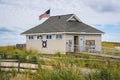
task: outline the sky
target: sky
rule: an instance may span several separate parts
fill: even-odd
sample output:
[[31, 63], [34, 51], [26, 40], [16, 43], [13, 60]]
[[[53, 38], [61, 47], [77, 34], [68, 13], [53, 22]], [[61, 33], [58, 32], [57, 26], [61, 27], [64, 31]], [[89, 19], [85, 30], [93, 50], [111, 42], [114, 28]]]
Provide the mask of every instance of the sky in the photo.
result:
[[31, 28], [36, 26], [36, 25], [40, 24], [46, 20], [46, 18], [41, 20], [39, 20], [39, 15], [43, 13], [50, 8], [51, 10], [51, 16], [67, 14], [74, 14], [83, 22], [105, 32], [105, 33], [102, 37], [102, 41], [116, 42], [120, 42], [120, 4], [120, 0], [0, 0], [0, 46], [3, 45], [11, 45], [19, 43], [25, 43], [25, 36], [19, 34]]

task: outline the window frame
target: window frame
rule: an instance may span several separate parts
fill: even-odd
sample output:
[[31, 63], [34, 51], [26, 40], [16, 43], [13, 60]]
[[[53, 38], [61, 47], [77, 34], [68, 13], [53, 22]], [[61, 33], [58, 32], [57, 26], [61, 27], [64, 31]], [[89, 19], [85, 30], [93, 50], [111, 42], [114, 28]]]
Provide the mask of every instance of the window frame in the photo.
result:
[[37, 35], [37, 40], [42, 40], [42, 35]]
[[34, 38], [34, 36], [33, 35], [29, 35], [28, 38], [29, 40], [33, 40]]
[[46, 39], [52, 39], [52, 35], [46, 35]]
[[95, 41], [96, 40], [86, 40], [86, 47], [89, 47], [91, 49], [95, 49], [96, 46]]
[[56, 34], [56, 39], [62, 39], [62, 35], [60, 34]]

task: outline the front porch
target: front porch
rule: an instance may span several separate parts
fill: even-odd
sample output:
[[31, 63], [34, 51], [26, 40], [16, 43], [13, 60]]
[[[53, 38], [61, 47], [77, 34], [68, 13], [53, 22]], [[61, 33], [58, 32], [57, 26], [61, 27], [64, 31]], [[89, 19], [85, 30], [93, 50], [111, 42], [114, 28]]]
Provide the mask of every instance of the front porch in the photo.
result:
[[95, 46], [99, 43], [100, 44], [102, 43], [97, 41], [98, 40], [93, 39], [89, 39], [84, 36], [76, 36], [78, 35], [74, 36], [73, 37], [71, 40], [67, 40], [66, 45], [66, 52], [68, 53], [72, 53], [70, 52], [75, 53], [87, 52], [91, 52], [94, 53], [99, 51], [99, 52], [101, 51], [96, 48], [100, 45], [97, 46]]
[[100, 51], [96, 51], [95, 48], [96, 47], [86, 47], [78, 45], [74, 45], [74, 47], [73, 48], [69, 47], [67, 47], [66, 52], [67, 53], [80, 53], [85, 52], [96, 53], [100, 53]]

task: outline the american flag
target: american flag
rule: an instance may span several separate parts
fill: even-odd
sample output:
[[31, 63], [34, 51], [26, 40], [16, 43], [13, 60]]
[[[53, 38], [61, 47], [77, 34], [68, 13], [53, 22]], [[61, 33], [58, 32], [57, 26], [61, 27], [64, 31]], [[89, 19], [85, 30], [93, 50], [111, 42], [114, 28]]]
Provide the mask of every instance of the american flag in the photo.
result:
[[44, 13], [39, 16], [39, 20], [41, 20], [41, 19], [46, 17], [50, 17], [50, 9], [48, 10]]

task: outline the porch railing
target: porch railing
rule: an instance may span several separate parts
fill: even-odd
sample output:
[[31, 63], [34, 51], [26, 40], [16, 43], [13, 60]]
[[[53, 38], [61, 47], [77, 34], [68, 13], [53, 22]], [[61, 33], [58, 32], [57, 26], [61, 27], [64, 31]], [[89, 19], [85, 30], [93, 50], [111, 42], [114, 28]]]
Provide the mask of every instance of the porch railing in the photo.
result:
[[75, 46], [67, 46], [66, 49], [67, 52], [77, 52], [75, 53], [84, 52], [96, 52], [94, 46], [93, 48], [89, 47], [82, 46], [78, 45], [73, 45]]
[[92, 47], [87, 47], [86, 45], [86, 47], [78, 45], [74, 45], [76, 46], [72, 46], [68, 47], [70, 46], [66, 47], [67, 52], [72, 52], [79, 53], [84, 52], [95, 53], [109, 55], [120, 56], [120, 49], [113, 48], [109, 48], [103, 47], [102, 46], [101, 51], [97, 51], [96, 48]]
[[112, 55], [116, 56], [120, 56], [120, 49], [112, 48], [102, 47], [102, 54]]

